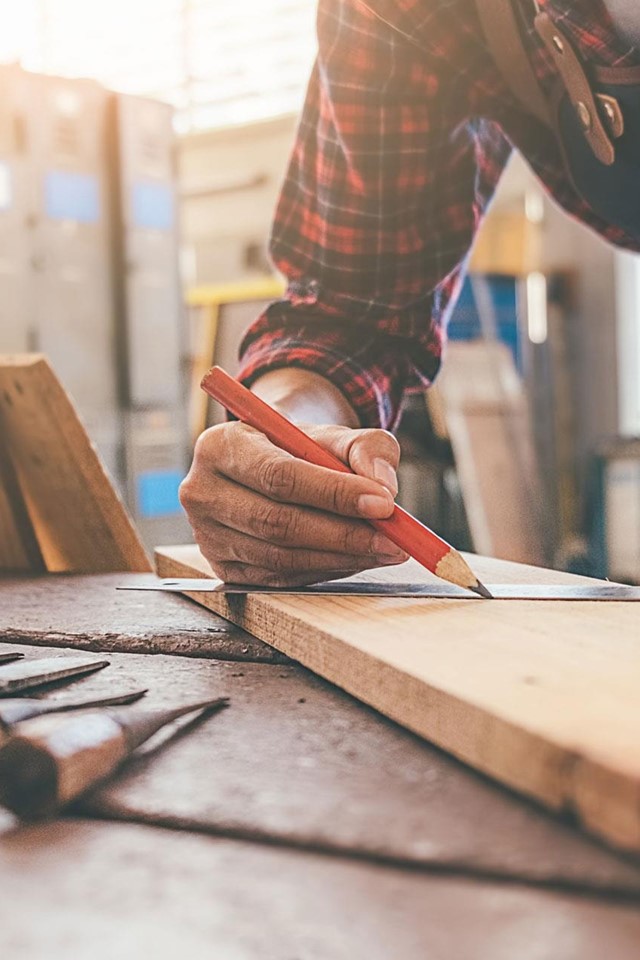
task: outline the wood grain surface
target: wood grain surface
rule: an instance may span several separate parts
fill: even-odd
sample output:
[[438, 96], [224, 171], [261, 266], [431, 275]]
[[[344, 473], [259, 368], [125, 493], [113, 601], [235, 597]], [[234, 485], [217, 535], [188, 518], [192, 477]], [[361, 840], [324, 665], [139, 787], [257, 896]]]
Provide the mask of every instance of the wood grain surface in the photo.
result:
[[[192, 593], [194, 599], [236, 623], [386, 715], [487, 774], [557, 810], [567, 811], [589, 830], [619, 847], [640, 852], [640, 712], [637, 708], [640, 679], [640, 631], [634, 603], [421, 600], [362, 597], [224, 596]], [[566, 582], [570, 576], [478, 557], [468, 559], [483, 582]], [[195, 547], [177, 547], [158, 550], [157, 560], [159, 576], [202, 576], [211, 571]], [[386, 574], [408, 582], [428, 575], [411, 563]]]
[[70, 647], [105, 652], [167, 653], [185, 656], [281, 663], [290, 661], [287, 657], [220, 616], [216, 616], [184, 597], [159, 593], [141, 593], [116, 590], [119, 584], [146, 579], [139, 574], [115, 573], [113, 574], [0, 577], [0, 641]]
[[[230, 708], [158, 750], [145, 751], [80, 805], [83, 812], [96, 817], [138, 821], [343, 855], [423, 869], [629, 898], [640, 901], [640, 865], [613, 854], [569, 826], [502, 789], [300, 667], [229, 663], [164, 656], [111, 654], [109, 669], [48, 696], [99, 696], [148, 686], [147, 704], [160, 707], [221, 695], [230, 696]], [[22, 646], [27, 659], [42, 655], [38, 648]]]
[[2, 891], [1, 955], [9, 960], [81, 960], [139, 960], [143, 957], [166, 960], [184, 957], [193, 960], [340, 960], [401, 958], [405, 960], [543, 960], [600, 960], [604, 956], [635, 960], [640, 936], [640, 915], [635, 907], [595, 903], [582, 898], [491, 883], [423, 875], [336, 858], [140, 826], [72, 820], [0, 835], [0, 887]]
[[[11, 463], [21, 494], [19, 509], [25, 508], [46, 569], [52, 572], [64, 571], [91, 572], [119, 570], [148, 571], [150, 563], [142, 544], [69, 398], [44, 357], [37, 355], [0, 357], [0, 440]], [[5, 498], [0, 497], [0, 533], [11, 533], [6, 517], [8, 498], [6, 481], [4, 482]], [[21, 545], [24, 553], [25, 538], [21, 535]], [[11, 565], [9, 556], [3, 569]]]

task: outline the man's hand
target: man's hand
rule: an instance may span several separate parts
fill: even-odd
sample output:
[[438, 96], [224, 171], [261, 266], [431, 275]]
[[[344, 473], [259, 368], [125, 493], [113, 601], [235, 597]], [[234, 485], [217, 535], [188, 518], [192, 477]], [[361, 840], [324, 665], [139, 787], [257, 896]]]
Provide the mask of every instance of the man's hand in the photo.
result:
[[344, 474], [306, 463], [280, 450], [259, 432], [239, 422], [218, 425], [206, 431], [198, 440], [191, 470], [181, 486], [180, 496], [201, 550], [219, 577], [227, 582], [281, 586], [293, 586], [342, 577], [376, 566], [401, 563], [408, 556], [364, 521], [390, 517], [397, 491], [396, 471], [400, 449], [394, 437], [382, 430], [356, 430], [343, 426], [305, 427], [306, 431], [319, 443], [351, 467], [357, 475]]

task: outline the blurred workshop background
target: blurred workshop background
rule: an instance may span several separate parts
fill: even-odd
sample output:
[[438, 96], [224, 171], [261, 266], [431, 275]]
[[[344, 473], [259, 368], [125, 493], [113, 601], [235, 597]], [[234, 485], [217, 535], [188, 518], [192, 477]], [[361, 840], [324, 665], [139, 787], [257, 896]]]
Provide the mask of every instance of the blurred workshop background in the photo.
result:
[[[176, 493], [198, 432], [222, 416], [198, 389], [199, 376], [215, 360], [234, 372], [241, 331], [282, 288], [265, 252], [271, 217], [314, 53], [314, 4], [307, 0], [34, 0], [0, 1], [0, 353], [44, 351], [67, 387], [148, 545], [191, 539]], [[615, 252], [553, 207], [519, 158], [513, 159], [473, 252], [470, 273], [452, 319], [445, 372], [434, 390], [409, 402], [402, 425], [401, 503], [457, 545], [492, 555], [640, 583], [640, 259]]]

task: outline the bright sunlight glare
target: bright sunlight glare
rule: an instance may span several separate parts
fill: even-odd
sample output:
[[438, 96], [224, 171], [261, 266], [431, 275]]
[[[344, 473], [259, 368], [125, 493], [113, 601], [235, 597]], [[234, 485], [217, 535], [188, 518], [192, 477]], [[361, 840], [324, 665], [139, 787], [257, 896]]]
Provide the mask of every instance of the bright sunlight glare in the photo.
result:
[[315, 49], [314, 23], [315, 5], [311, 0], [235, 0], [231, 5], [223, 0], [18, 0], [0, 0], [0, 62], [18, 61], [29, 70], [73, 77], [93, 77], [115, 90], [159, 97], [173, 103], [181, 114], [183, 128], [213, 126], [252, 120], [298, 109]]

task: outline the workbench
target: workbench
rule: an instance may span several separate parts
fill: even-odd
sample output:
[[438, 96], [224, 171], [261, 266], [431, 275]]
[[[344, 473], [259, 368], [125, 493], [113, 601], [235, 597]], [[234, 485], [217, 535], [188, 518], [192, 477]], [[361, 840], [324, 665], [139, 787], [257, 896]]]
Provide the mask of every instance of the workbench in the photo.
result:
[[218, 695], [230, 697], [230, 708], [136, 758], [114, 779], [93, 792], [56, 822], [20, 828], [7, 814], [0, 823], [0, 955], [7, 960], [131, 960], [146, 957], [194, 960], [436, 960], [637, 960], [640, 940], [640, 861], [612, 851], [562, 820], [492, 783], [217, 616], [174, 594], [115, 592], [132, 574], [0, 578], [0, 644], [23, 650], [28, 657], [68, 654], [70, 648], [106, 652], [111, 667], [68, 688], [95, 694], [129, 685], [149, 686], [149, 703], [166, 704]]

